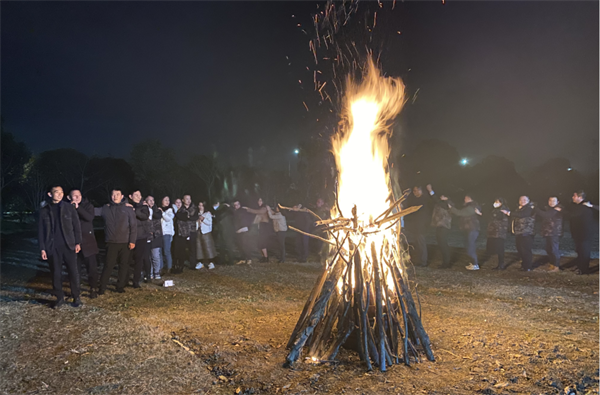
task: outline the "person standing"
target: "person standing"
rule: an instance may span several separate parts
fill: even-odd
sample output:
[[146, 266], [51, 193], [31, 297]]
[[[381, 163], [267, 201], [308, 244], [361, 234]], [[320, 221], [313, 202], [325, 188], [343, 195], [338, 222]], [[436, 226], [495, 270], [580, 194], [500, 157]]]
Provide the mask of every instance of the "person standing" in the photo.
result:
[[521, 196], [519, 199], [519, 208], [513, 212], [508, 212], [513, 221], [512, 226], [513, 233], [515, 234], [517, 252], [521, 262], [521, 270], [528, 272], [532, 270], [532, 265], [533, 261], [532, 250], [533, 241], [535, 233], [535, 219], [534, 206], [530, 201], [529, 197], [525, 196]]
[[80, 190], [75, 189], [70, 191], [69, 198], [71, 203], [76, 210], [80, 221], [82, 237], [81, 250], [77, 255], [78, 263], [78, 269], [81, 270], [82, 265], [86, 268], [90, 290], [89, 291], [89, 296], [92, 300], [97, 297], [97, 289], [99, 285], [99, 278], [97, 262], [97, 255], [99, 251], [93, 227], [93, 222], [95, 214], [93, 205], [85, 198], [83, 198]]
[[252, 219], [246, 210], [242, 209], [240, 202], [237, 200], [233, 202], [234, 208], [234, 227], [236, 235], [236, 243], [240, 256], [240, 260], [235, 264], [252, 264], [251, 255], [248, 245], [248, 238], [249, 228], [252, 223]]
[[147, 281], [150, 276], [149, 242], [150, 230], [151, 225], [150, 220], [150, 212], [146, 202], [142, 202], [142, 195], [140, 191], [136, 190], [129, 197], [131, 200], [137, 223], [137, 237], [133, 251], [133, 288], [140, 288], [140, 282], [142, 278], [142, 271], [145, 271], [145, 281]]
[[163, 266], [162, 255], [163, 244], [162, 223], [162, 211], [155, 206], [155, 200], [151, 195], [145, 198], [145, 202], [149, 209], [149, 213], [150, 229], [149, 233], [150, 249], [150, 260], [151, 266], [149, 272], [145, 274], [151, 279], [161, 280], [161, 271]]
[[62, 186], [53, 186], [47, 195], [51, 198], [49, 203], [42, 207], [39, 212], [38, 237], [41, 258], [48, 261], [52, 278], [53, 291], [57, 299], [53, 308], [59, 308], [65, 304], [64, 293], [62, 286], [62, 265], [66, 265], [69, 278], [74, 307], [80, 307], [82, 303], [80, 299], [80, 281], [77, 263], [77, 255], [81, 249], [81, 243], [82, 239], [80, 222], [75, 208], [70, 204], [63, 201], [64, 193]]
[[575, 243], [575, 248], [577, 253], [577, 257], [576, 261], [578, 269], [578, 274], [590, 274], [589, 267], [591, 252], [592, 237], [597, 226], [594, 220], [593, 210], [598, 211], [599, 207], [586, 200], [586, 193], [582, 190], [574, 193], [572, 197], [572, 203], [568, 209], [570, 220], [570, 228], [572, 237]]
[[285, 263], [285, 258], [286, 254], [285, 243], [287, 229], [287, 225], [285, 216], [280, 212], [278, 205], [275, 205], [275, 210], [268, 206], [266, 206], [269, 217], [273, 223], [274, 232], [275, 232], [280, 254], [279, 263]]
[[436, 232], [436, 241], [442, 256], [442, 268], [451, 268], [450, 257], [450, 250], [448, 244], [448, 233], [450, 233], [452, 217], [450, 213], [450, 208], [454, 204], [446, 196], [442, 195], [438, 197], [433, 190], [431, 185], [427, 184], [427, 189], [429, 193], [433, 198], [434, 204], [431, 222], [431, 226], [435, 228]]
[[118, 264], [118, 279], [116, 287], [116, 291], [124, 294], [128, 276], [130, 251], [134, 249], [137, 235], [137, 221], [133, 208], [124, 201], [124, 197], [120, 189], [116, 188], [111, 191], [111, 202], [102, 207], [101, 215], [105, 223], [106, 261], [103, 269], [98, 293], [102, 295], [104, 294], [114, 267]]
[[205, 211], [205, 202], [200, 202], [198, 205], [198, 219], [197, 224], [198, 228], [197, 235], [197, 244], [196, 248], [197, 254], [197, 263], [195, 267], [198, 270], [204, 268], [204, 263], [208, 263], [208, 269], [211, 270], [215, 268], [213, 261], [216, 256], [216, 249], [212, 234], [212, 228], [213, 218], [210, 211]]
[[416, 265], [428, 266], [428, 256], [427, 247], [425, 239], [425, 233], [430, 220], [430, 212], [431, 198], [424, 194], [420, 186], [414, 186], [412, 192], [402, 204], [403, 209], [416, 206], [422, 206], [419, 210], [405, 217], [405, 227], [409, 242], [413, 243], [414, 249], [414, 254], [411, 254], [411, 259]]
[[[316, 202], [316, 206], [314, 211], [322, 220], [326, 220], [331, 219], [331, 210], [329, 206], [325, 204], [324, 200], [319, 197]], [[318, 251], [322, 265], [325, 265], [327, 258], [329, 254], [330, 246], [329, 244], [321, 240], [315, 240], [318, 246]], [[313, 233], [325, 239], [329, 237], [326, 231], [321, 230], [317, 230]], [[313, 228], [316, 228], [316, 222], [313, 222]]]
[[505, 270], [506, 267], [504, 259], [505, 247], [505, 241], [508, 231], [508, 215], [510, 211], [503, 198], [499, 197], [494, 201], [490, 216], [491, 217], [487, 227], [486, 256], [482, 260], [483, 264], [490, 256], [497, 255], [498, 259], [498, 264], [495, 270]]
[[[293, 206], [290, 213], [294, 222], [294, 226], [299, 230], [306, 233], [310, 233], [313, 222], [312, 219], [312, 215], [300, 204]], [[298, 262], [303, 263], [307, 261], [309, 253], [309, 236], [301, 233], [297, 232], [296, 239], [296, 250]]]
[[478, 258], [476, 248], [476, 242], [480, 229], [480, 225], [478, 217], [480, 215], [481, 209], [477, 202], [473, 200], [469, 194], [464, 197], [464, 206], [460, 210], [453, 207], [450, 208], [450, 212], [459, 217], [460, 229], [465, 233], [465, 246], [467, 254], [471, 259], [471, 261], [466, 267], [467, 270], [479, 270]]
[[196, 259], [196, 252], [197, 224], [198, 214], [197, 207], [192, 204], [191, 195], [184, 195], [182, 205], [176, 212], [175, 216], [177, 229], [177, 241], [175, 244], [175, 263], [177, 267], [176, 272], [181, 274], [187, 259], [190, 265], [195, 265]]
[[541, 235], [545, 238], [546, 244], [546, 251], [551, 265], [550, 272], [556, 272], [560, 270], [560, 258], [559, 241], [563, 231], [563, 215], [562, 211], [563, 207], [560, 205], [557, 197], [549, 197], [548, 204], [543, 210], [536, 207], [534, 211], [536, 215], [542, 218], [541, 231]]
[[165, 196], [162, 200], [161, 205], [158, 209], [161, 213], [161, 220], [163, 244], [162, 253], [163, 251], [163, 264], [164, 262], [163, 271], [165, 273], [169, 273], [172, 268], [173, 261], [171, 249], [174, 233], [174, 221], [175, 213], [173, 207], [171, 207], [169, 197]]
[[173, 206], [174, 213], [175, 213], [181, 208], [183, 204], [181, 199], [177, 198], [174, 203]]
[[259, 262], [264, 263], [268, 263], [268, 244], [272, 231], [272, 227], [269, 222], [269, 218], [266, 207], [263, 202], [262, 198], [259, 198], [257, 202], [258, 208], [256, 209], [252, 209], [247, 207], [243, 207], [246, 211], [250, 213], [255, 215], [253, 223], [257, 224], [259, 233], [258, 242], [258, 247], [262, 254], [261, 258]]
[[233, 211], [228, 203], [226, 203], [214, 202], [212, 211], [213, 217], [213, 234], [217, 237], [214, 238], [220, 262], [224, 264], [233, 264], [235, 247], [233, 240], [235, 234], [233, 228]]

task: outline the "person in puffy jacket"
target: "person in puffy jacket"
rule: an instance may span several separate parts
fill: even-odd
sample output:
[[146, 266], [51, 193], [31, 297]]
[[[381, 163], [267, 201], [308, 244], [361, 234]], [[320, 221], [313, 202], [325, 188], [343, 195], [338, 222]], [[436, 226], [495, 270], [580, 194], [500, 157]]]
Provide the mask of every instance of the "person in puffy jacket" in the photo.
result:
[[459, 217], [459, 221], [460, 229], [465, 233], [465, 247], [467, 251], [467, 255], [471, 258], [472, 262], [466, 266], [466, 270], [479, 270], [478, 259], [476, 249], [476, 240], [479, 234], [480, 229], [480, 225], [478, 217], [481, 213], [481, 209], [478, 203], [473, 200], [471, 196], [467, 195], [464, 198], [464, 206], [460, 210], [453, 207], [449, 208], [451, 213]]
[[435, 228], [436, 232], [436, 241], [442, 255], [442, 268], [448, 268], [451, 266], [450, 261], [450, 250], [448, 244], [448, 233], [450, 232], [451, 226], [452, 216], [450, 212], [450, 207], [454, 205], [446, 196], [442, 195], [438, 197], [433, 190], [431, 185], [427, 184], [427, 189], [430, 195], [432, 196], [434, 203], [433, 211], [431, 221], [431, 226]]
[[543, 210], [538, 207], [534, 208], [534, 213], [542, 219], [541, 230], [541, 235], [545, 238], [546, 244], [546, 251], [550, 259], [551, 269], [550, 271], [554, 272], [559, 271], [560, 263], [560, 259], [559, 240], [563, 233], [563, 207], [560, 205], [557, 197], [549, 197], [548, 204]]
[[206, 210], [206, 202], [199, 202], [198, 206], [197, 235], [196, 245], [197, 259], [197, 263], [195, 267], [198, 270], [203, 268], [205, 263], [208, 263], [208, 269], [211, 270], [215, 268], [213, 261], [217, 254], [216, 248], [212, 234], [213, 222], [213, 217], [210, 211]]
[[147, 282], [150, 276], [150, 260], [149, 255], [150, 241], [149, 237], [151, 232], [150, 211], [148, 205], [142, 201], [142, 195], [140, 191], [136, 189], [129, 197], [131, 200], [137, 223], [137, 236], [135, 246], [133, 250], [133, 288], [140, 288], [140, 282], [142, 278], [142, 271], [146, 272], [144, 280]]
[[162, 211], [155, 206], [155, 201], [153, 196], [147, 196], [145, 202], [149, 209], [150, 214], [149, 218], [151, 226], [148, 238], [150, 242], [150, 260], [151, 266], [148, 273], [145, 275], [150, 276], [151, 281], [153, 279], [161, 280], [161, 272], [163, 264], [162, 255], [163, 244], [162, 225]]
[[162, 252], [163, 254], [163, 273], [169, 273], [172, 268], [173, 261], [171, 249], [174, 233], [174, 223], [175, 211], [171, 205], [169, 196], [164, 196], [161, 202], [161, 206], [157, 208], [161, 213], [161, 220], [163, 244]]
[[535, 224], [535, 219], [534, 206], [530, 201], [529, 197], [525, 196], [521, 196], [519, 199], [519, 208], [509, 214], [512, 220], [512, 229], [516, 239], [517, 254], [521, 260], [521, 270], [528, 272], [532, 270], [532, 263], [533, 259], [532, 252], [532, 248], [535, 232], [534, 228]]
[[505, 241], [508, 231], [508, 215], [510, 211], [503, 198], [500, 197], [495, 200], [490, 215], [490, 219], [487, 226], [487, 232], [486, 253], [482, 263], [486, 261], [493, 255], [497, 255], [498, 259], [498, 266], [494, 269], [499, 270], [505, 270], [506, 267], [504, 259], [505, 247]]
[[183, 198], [182, 206], [177, 209], [175, 215], [175, 227], [176, 233], [173, 240], [174, 260], [173, 273], [179, 273], [183, 272], [185, 261], [188, 260], [189, 264], [195, 266], [196, 258], [196, 245], [198, 212], [197, 208], [192, 202], [190, 195], [184, 195]]
[[575, 244], [577, 255], [576, 263], [578, 267], [578, 274], [590, 274], [590, 270], [589, 265], [594, 231], [599, 228], [594, 218], [594, 210], [598, 211], [599, 207], [586, 200], [586, 193], [582, 190], [574, 193], [572, 197], [572, 204], [566, 207], [570, 220], [570, 228], [572, 237]]

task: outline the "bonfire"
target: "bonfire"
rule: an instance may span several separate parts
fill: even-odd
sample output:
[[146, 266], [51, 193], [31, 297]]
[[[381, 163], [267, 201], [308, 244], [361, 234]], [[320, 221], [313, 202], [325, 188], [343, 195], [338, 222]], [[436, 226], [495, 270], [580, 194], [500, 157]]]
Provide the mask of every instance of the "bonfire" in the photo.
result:
[[323, 220], [315, 215], [318, 227], [329, 236], [320, 240], [331, 245], [325, 269], [313, 288], [287, 345], [289, 353], [285, 364], [291, 365], [304, 353], [307, 361], [316, 363], [334, 361], [344, 343], [350, 349], [352, 344], [370, 371], [375, 365], [382, 371], [393, 364], [403, 363], [410, 365], [411, 361], [418, 361], [422, 352], [430, 361], [434, 360], [429, 338], [423, 327], [418, 309], [412, 294], [407, 269], [409, 258], [401, 243], [401, 217], [416, 211], [419, 207], [402, 210], [400, 206], [406, 195], [395, 197], [390, 184], [388, 168], [389, 145], [393, 123], [405, 103], [404, 85], [399, 78], [383, 77], [373, 60], [369, 59], [358, 82], [348, 76], [339, 127], [331, 142], [338, 172], [336, 202], [329, 220]]

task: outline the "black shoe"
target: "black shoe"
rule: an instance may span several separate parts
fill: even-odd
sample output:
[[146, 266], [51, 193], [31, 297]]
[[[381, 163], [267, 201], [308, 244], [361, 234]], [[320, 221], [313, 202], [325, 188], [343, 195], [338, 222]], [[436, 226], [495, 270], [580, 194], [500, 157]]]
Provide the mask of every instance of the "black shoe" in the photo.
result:
[[97, 297], [98, 295], [94, 289], [91, 289], [89, 294], [89, 298], [92, 299], [98, 298]]
[[143, 281], [145, 282], [143, 283], [148, 283], [149, 281], [148, 277], [144, 277]]
[[506, 266], [502, 265], [499, 265], [492, 270], [494, 270], [501, 271], [506, 270]]
[[281, 264], [285, 263], [285, 260], [280, 259], [279, 261], [278, 259], [278, 263]]
[[98, 292], [98, 295], [104, 295], [105, 293], [105, 289], [100, 288]]
[[519, 269], [524, 272], [530, 272], [533, 270], [531, 269], [523, 268]]
[[[118, 293], [124, 293], [126, 292], [125, 289], [121, 288], [117, 288], [116, 291]], [[134, 287], [135, 289], [135, 284]], [[138, 287], [139, 289], [139, 284]]]
[[82, 303], [80, 298], [76, 298], [71, 305], [72, 305], [72, 307], [78, 308], [82, 306]]
[[141, 285], [138, 283], [134, 283], [133, 286], [134, 290], [135, 289], [141, 288]]
[[66, 303], [64, 299], [65, 298], [61, 298], [56, 301], [53, 306], [54, 309], [58, 309], [66, 304]]

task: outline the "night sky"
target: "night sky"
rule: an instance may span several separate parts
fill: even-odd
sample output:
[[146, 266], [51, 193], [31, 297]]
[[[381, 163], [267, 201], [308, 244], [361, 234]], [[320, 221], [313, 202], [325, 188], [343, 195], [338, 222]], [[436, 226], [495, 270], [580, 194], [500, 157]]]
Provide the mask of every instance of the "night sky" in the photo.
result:
[[[312, 35], [310, 19], [316, 2], [3, 2], [1, 18], [2, 48], [2, 114], [5, 128], [36, 152], [63, 147], [75, 148], [87, 154], [127, 157], [133, 145], [147, 138], [158, 138], [182, 157], [216, 149], [225, 157], [244, 162], [248, 147], [265, 152], [272, 162], [287, 161], [301, 140], [326, 130], [316, 107], [307, 112], [302, 102], [313, 103], [312, 75], [315, 65], [307, 44]], [[377, 28], [382, 41], [374, 44], [386, 74], [403, 77], [411, 98], [400, 118], [396, 150], [409, 150], [422, 138], [438, 138], [454, 145], [462, 155], [476, 161], [491, 154], [507, 157], [523, 171], [554, 157], [567, 157], [577, 169], [587, 172], [598, 168], [598, 54], [598, 2], [445, 2], [398, 2], [394, 10], [385, 2], [386, 19]]]

